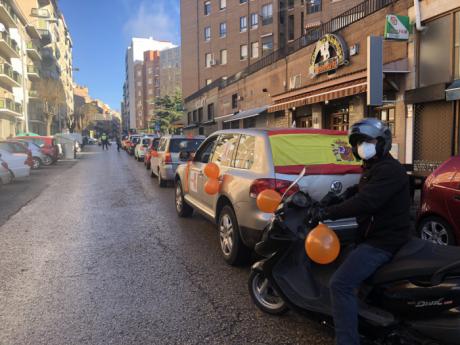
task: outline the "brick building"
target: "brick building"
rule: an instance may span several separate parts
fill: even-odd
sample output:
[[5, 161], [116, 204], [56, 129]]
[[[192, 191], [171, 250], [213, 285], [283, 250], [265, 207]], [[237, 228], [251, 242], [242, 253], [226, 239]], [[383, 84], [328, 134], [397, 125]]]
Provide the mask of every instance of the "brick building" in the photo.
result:
[[144, 51], [143, 78], [143, 93], [144, 109], [143, 115], [144, 117], [143, 122], [145, 125], [141, 128], [147, 128], [150, 124], [154, 115], [155, 105], [155, 99], [160, 96], [160, 52], [156, 51]]

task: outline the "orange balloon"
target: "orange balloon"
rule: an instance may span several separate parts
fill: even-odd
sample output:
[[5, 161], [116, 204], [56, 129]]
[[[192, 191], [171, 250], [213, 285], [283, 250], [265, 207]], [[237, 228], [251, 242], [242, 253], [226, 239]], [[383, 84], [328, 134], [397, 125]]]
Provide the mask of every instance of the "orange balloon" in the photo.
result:
[[204, 169], [204, 173], [208, 178], [213, 179], [217, 179], [219, 176], [220, 172], [219, 168], [216, 164], [211, 162], [211, 163], [206, 164], [205, 168]]
[[208, 194], [213, 195], [218, 193], [220, 188], [220, 184], [218, 180], [215, 178], [209, 178], [206, 182], [204, 186], [205, 192]]
[[281, 201], [281, 195], [277, 192], [275, 190], [267, 189], [258, 194], [256, 201], [258, 208], [263, 212], [270, 213], [274, 213]]
[[310, 231], [305, 241], [305, 248], [306, 252], [310, 259], [319, 264], [328, 264], [334, 261], [338, 256], [340, 252], [340, 242], [335, 232], [326, 225], [321, 223], [316, 227]]

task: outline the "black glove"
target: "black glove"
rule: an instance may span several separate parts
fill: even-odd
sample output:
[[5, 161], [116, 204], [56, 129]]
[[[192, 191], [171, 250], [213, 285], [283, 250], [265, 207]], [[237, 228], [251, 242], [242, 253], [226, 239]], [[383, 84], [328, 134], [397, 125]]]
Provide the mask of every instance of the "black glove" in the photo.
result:
[[335, 193], [331, 191], [324, 196], [320, 203], [323, 206], [329, 206], [338, 204], [345, 200], [343, 198], [340, 194], [340, 196]]
[[358, 193], [358, 185], [355, 185], [348, 188], [342, 193], [340, 197], [344, 200], [346, 200], [352, 197], [356, 194]]
[[312, 205], [307, 212], [307, 221], [311, 227], [315, 227], [321, 221], [328, 218], [327, 217], [325, 210], [322, 206], [322, 205], [317, 203], [313, 205]]

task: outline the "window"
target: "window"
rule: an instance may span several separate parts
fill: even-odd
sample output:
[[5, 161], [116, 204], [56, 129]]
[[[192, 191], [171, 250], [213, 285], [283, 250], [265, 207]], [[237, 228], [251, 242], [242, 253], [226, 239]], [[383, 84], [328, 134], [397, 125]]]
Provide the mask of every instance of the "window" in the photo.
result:
[[227, 29], [226, 22], [222, 22], [221, 24], [220, 22], [219, 29], [219, 33], [220, 37], [225, 37], [227, 33]]
[[307, 3], [307, 13], [310, 14], [314, 13], [322, 11], [321, 10], [321, 0], [308, 0]]
[[220, 61], [221, 65], [226, 65], [227, 63], [227, 51], [228, 50], [224, 49], [220, 51]]
[[259, 42], [252, 42], [251, 45], [251, 58], [258, 58], [259, 56]]
[[212, 79], [206, 79], [206, 85], [208, 85], [212, 83]]
[[215, 136], [210, 138], [202, 145], [201, 145], [194, 158], [194, 162], [208, 163], [217, 139], [217, 136]]
[[256, 127], [256, 119], [255, 117], [251, 117], [249, 118], [243, 119], [243, 128], [252, 128]]
[[233, 165], [235, 168], [244, 169], [251, 169], [254, 163], [255, 149], [255, 137], [247, 135], [242, 135], [239, 142], [238, 147]]
[[212, 66], [212, 54], [210, 53], [206, 53], [205, 56], [205, 66], [208, 67], [208, 68]]
[[252, 13], [250, 17], [250, 23], [251, 29], [254, 29], [258, 27], [258, 23], [259, 15], [256, 13]]
[[242, 16], [241, 18], [240, 16], [240, 32], [243, 32], [247, 30], [247, 18], [246, 16]]
[[245, 45], [241, 45], [240, 48], [240, 60], [243, 60], [247, 59], [248, 55], [248, 47], [245, 43]]
[[193, 113], [193, 123], [196, 123], [197, 121], [197, 110], [194, 110]]
[[205, 41], [209, 41], [211, 38], [211, 26], [210, 28], [209, 26], [204, 28], [204, 39]]
[[232, 97], [232, 109], [236, 109], [238, 106], [238, 94], [233, 94]]
[[460, 77], [460, 12], [456, 12], [455, 15], [455, 19], [454, 50], [454, 61], [455, 67], [454, 71], [455, 75], [454, 74], [455, 79], [459, 79]]
[[390, 129], [394, 138], [395, 134], [395, 108], [393, 107], [385, 107], [387, 108], [376, 109], [377, 114], [376, 114], [379, 119], [387, 124]]
[[188, 123], [189, 124], [193, 123], [192, 122], [192, 113], [190, 112], [189, 111], [187, 115]]
[[211, 2], [209, 1], [205, 1], [204, 4], [204, 13], [205, 15], [209, 15], [211, 12]]
[[242, 4], [247, 2], [247, 0], [239, 0], [239, 3]]
[[265, 25], [271, 24], [273, 21], [273, 6], [272, 4], [269, 4], [262, 6], [262, 24]]
[[225, 9], [227, 5], [226, 4], [226, 0], [220, 0], [219, 3], [219, 9], [221, 10]]
[[214, 118], [214, 104], [212, 103], [210, 104], [208, 104], [207, 109], [207, 117], [208, 121], [212, 121]]
[[304, 20], [305, 22], [304, 17], [304, 12], [301, 12], [301, 21], [300, 25], [301, 23], [300, 27], [301, 26], [300, 30], [301, 28], [300, 33], [302, 37], [305, 33], [305, 27]]
[[202, 123], [203, 119], [203, 109], [202, 107], [198, 109], [198, 122], [201, 123]]
[[288, 20], [288, 40], [294, 40], [294, 15], [289, 15]]
[[213, 155], [211, 160], [212, 162], [221, 164], [223, 166], [230, 166], [231, 163], [238, 144], [239, 135], [233, 134], [225, 134], [220, 137], [215, 147]]
[[264, 56], [272, 52], [273, 48], [273, 37], [271, 34], [270, 36], [262, 37], [262, 55]]
[[288, 0], [288, 9], [293, 9], [294, 7], [294, 0]]

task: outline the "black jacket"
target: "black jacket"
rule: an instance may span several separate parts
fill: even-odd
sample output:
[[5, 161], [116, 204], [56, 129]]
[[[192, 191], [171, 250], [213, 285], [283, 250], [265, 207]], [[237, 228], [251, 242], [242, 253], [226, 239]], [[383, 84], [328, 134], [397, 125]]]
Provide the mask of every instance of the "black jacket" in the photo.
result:
[[324, 210], [326, 217], [333, 220], [350, 217], [356, 217], [359, 225], [357, 241], [366, 243], [375, 247], [394, 253], [410, 238], [410, 201], [409, 180], [406, 172], [402, 165], [390, 155], [364, 164], [364, 170], [359, 182], [357, 194], [339, 204], [328, 207]]

